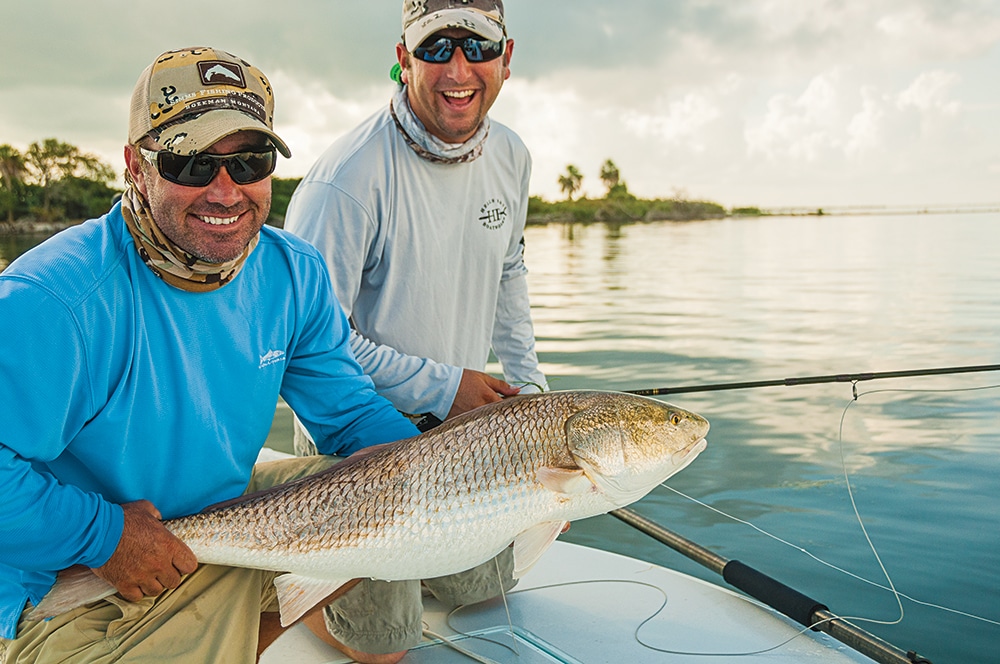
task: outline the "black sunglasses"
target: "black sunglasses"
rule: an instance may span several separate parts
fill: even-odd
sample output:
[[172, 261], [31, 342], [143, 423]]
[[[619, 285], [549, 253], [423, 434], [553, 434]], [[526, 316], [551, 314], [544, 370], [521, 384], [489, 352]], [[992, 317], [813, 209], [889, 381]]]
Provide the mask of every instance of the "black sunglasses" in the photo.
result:
[[276, 150], [274, 146], [222, 155], [203, 153], [191, 155], [179, 155], [167, 150], [151, 151], [140, 147], [139, 150], [145, 159], [156, 166], [159, 173], [164, 179], [183, 186], [200, 187], [208, 186], [224, 165], [234, 183], [242, 185], [250, 184], [264, 179], [274, 171], [276, 164]]
[[475, 63], [491, 61], [501, 56], [505, 49], [505, 39], [497, 41], [474, 37], [455, 38], [443, 36], [435, 37], [433, 36], [413, 50], [413, 54], [421, 60], [431, 63], [446, 63], [450, 61], [457, 48], [461, 48], [468, 62]]

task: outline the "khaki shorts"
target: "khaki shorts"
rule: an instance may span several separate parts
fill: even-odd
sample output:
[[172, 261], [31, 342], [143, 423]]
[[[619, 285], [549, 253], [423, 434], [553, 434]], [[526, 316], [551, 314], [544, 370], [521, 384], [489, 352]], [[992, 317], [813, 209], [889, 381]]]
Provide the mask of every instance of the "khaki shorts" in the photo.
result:
[[[324, 608], [324, 614], [327, 630], [340, 642], [358, 651], [380, 654], [398, 652], [409, 649], [420, 643], [422, 635], [422, 602], [420, 581], [398, 581], [390, 582], [366, 579]], [[423, 581], [423, 585], [448, 607], [469, 604], [495, 597], [512, 588], [516, 583], [512, 576], [513, 564], [512, 549], [508, 547], [497, 557], [465, 572]]]
[[[114, 596], [45, 621], [35, 622], [20, 621], [15, 640], [0, 640], [0, 664], [75, 662], [106, 662], [249, 663], [255, 661], [261, 612], [277, 612], [276, 591], [273, 584], [274, 572], [202, 564], [176, 588], [156, 597], [133, 603]], [[331, 457], [310, 457], [270, 462], [256, 466], [247, 491], [251, 492], [321, 471], [338, 460]]]

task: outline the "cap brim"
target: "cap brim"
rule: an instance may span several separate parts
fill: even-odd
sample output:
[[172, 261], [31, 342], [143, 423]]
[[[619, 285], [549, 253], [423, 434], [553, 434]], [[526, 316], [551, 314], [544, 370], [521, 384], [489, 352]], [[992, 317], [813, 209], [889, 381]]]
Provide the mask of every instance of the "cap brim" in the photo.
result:
[[499, 41], [505, 36], [504, 28], [497, 21], [478, 11], [470, 9], [453, 9], [436, 12], [432, 16], [414, 21], [404, 32], [404, 43], [408, 51], [412, 52], [432, 34], [441, 30], [452, 28], [468, 30], [490, 40]]
[[264, 124], [244, 112], [228, 109], [217, 109], [196, 116], [187, 121], [172, 124], [161, 131], [156, 142], [173, 153], [188, 155], [204, 151], [221, 139], [241, 131], [256, 131], [268, 136], [280, 153], [286, 158], [290, 158], [291, 152], [283, 140]]

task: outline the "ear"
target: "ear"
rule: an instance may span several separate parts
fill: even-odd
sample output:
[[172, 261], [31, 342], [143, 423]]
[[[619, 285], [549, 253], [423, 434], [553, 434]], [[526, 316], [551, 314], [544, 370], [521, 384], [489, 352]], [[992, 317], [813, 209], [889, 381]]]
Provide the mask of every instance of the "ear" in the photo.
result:
[[127, 144], [124, 148], [124, 157], [127, 169], [132, 179], [134, 184], [143, 197], [147, 196], [145, 176], [144, 170], [142, 166], [143, 157], [139, 152], [137, 146]]
[[506, 42], [506, 46], [504, 56], [504, 80], [510, 79], [510, 67], [514, 46], [514, 40], [509, 38]]
[[401, 80], [404, 84], [408, 84], [409, 53], [403, 43], [398, 43], [396, 46], [397, 61], [401, 69]]

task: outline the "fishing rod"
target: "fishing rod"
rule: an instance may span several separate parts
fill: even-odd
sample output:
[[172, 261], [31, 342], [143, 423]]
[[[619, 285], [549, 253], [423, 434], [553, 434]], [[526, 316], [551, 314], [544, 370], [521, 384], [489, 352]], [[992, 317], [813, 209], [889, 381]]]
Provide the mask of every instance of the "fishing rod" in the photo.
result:
[[642, 396], [654, 396], [672, 394], [731, 390], [779, 386], [790, 386], [831, 383], [853, 383], [878, 379], [957, 374], [1000, 371], [1000, 365], [978, 365], [976, 366], [966, 366], [898, 371], [875, 372], [784, 378], [785, 379], [684, 386], [634, 390], [629, 390], [624, 392]]
[[628, 508], [620, 508], [609, 513], [643, 533], [657, 540], [721, 576], [728, 583], [799, 623], [816, 631], [824, 631], [832, 637], [880, 664], [932, 664], [912, 650], [905, 652], [893, 645], [831, 613], [826, 606], [765, 574], [737, 560], [729, 560], [668, 529]]

